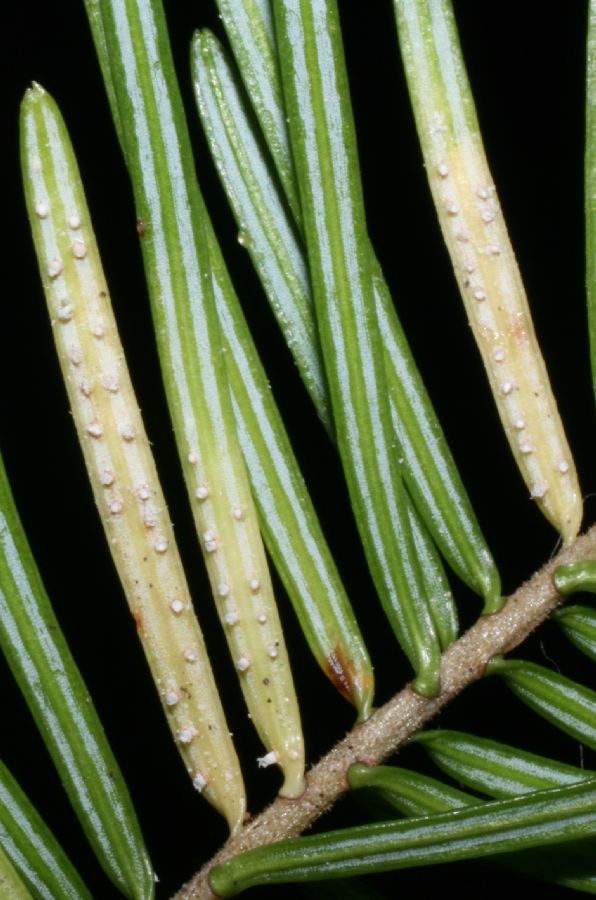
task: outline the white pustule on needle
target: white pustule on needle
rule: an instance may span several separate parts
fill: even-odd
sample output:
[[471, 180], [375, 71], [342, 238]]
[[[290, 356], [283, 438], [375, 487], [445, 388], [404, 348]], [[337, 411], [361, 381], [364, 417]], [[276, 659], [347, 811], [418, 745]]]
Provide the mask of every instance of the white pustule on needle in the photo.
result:
[[[442, 145], [440, 130], [435, 133], [433, 143], [438, 145], [430, 179], [439, 212], [439, 217], [466, 309], [489, 379], [496, 405], [513, 453], [530, 494], [567, 543], [577, 536], [581, 523], [582, 511], [581, 496], [573, 462], [535, 333], [523, 285], [480, 141], [470, 137], [453, 147]], [[440, 214], [443, 197], [456, 198], [459, 210], [457, 223], [449, 214]], [[440, 175], [439, 168], [447, 158], [449, 171], [447, 176]]]
[[494, 399], [514, 456], [530, 495], [568, 544], [576, 537], [582, 521], [582, 502], [575, 469], [532, 322], [526, 295], [485, 155], [472, 96], [460, 48], [452, 6], [447, 0], [394, 0], [401, 51], [427, 173], [437, 213], [469, 319], [489, 379]]
[[109, 544], [152, 674], [174, 737], [194, 785], [226, 818], [233, 832], [242, 825], [246, 807], [243, 781], [188, 589], [150, 447], [127, 370], [72, 149], [57, 107], [41, 88], [36, 87], [24, 125], [24, 145], [30, 163], [26, 169], [25, 184], [34, 237], [56, 345], [86, 465]]

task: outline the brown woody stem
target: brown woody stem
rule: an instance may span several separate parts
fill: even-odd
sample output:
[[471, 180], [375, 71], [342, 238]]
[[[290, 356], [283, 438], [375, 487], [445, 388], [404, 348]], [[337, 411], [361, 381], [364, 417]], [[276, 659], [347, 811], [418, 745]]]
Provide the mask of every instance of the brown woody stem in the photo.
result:
[[408, 685], [362, 724], [356, 727], [309, 771], [304, 794], [297, 800], [278, 799], [251, 821], [214, 856], [175, 896], [174, 900], [211, 900], [214, 896], [206, 879], [212, 866], [247, 850], [300, 834], [314, 823], [348, 789], [346, 772], [353, 763], [377, 764], [394, 752], [466, 687], [482, 676], [491, 658], [511, 651], [525, 640], [564, 599], [554, 586], [552, 575], [557, 566], [596, 557], [596, 524], [553, 558], [512, 594], [500, 612], [482, 618], [443, 654], [441, 665], [441, 692], [430, 700], [418, 694]]

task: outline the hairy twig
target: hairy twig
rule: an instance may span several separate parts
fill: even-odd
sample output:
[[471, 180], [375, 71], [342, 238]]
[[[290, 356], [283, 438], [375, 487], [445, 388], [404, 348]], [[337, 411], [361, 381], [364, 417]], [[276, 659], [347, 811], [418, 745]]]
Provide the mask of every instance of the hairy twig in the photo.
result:
[[481, 678], [491, 658], [511, 651], [525, 640], [563, 600], [553, 584], [552, 573], [560, 565], [596, 557], [596, 524], [587, 532], [553, 558], [513, 593], [499, 613], [483, 617], [443, 654], [441, 665], [441, 692], [430, 700], [418, 694], [408, 685], [364, 723], [356, 727], [310, 770], [305, 791], [297, 801], [278, 798], [223, 847], [175, 896], [175, 900], [209, 900], [214, 897], [206, 878], [212, 866], [247, 850], [300, 834], [333, 805], [347, 789], [347, 770], [354, 763], [378, 764], [391, 754], [471, 683]]

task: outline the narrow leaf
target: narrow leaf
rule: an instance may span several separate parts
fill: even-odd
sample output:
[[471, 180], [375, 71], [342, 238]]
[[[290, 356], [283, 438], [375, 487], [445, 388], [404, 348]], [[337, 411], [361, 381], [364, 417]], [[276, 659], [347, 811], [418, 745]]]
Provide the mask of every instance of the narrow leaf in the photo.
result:
[[152, 898], [154, 890], [153, 874], [128, 792], [87, 691], [51, 608], [20, 522], [3, 465], [0, 460], [0, 646], [23, 693], [85, 833], [107, 875], [126, 896], [134, 898]]
[[[243, 242], [251, 254], [257, 271], [320, 416], [332, 434], [327, 397], [327, 387], [321, 360], [307, 263], [270, 172], [270, 165], [264, 156], [231, 65], [215, 37], [206, 31], [194, 37], [191, 56], [197, 103], [210, 148], [243, 236]], [[457, 636], [457, 616], [453, 599], [439, 559], [416, 513], [406, 497], [407, 510], [431, 616], [442, 647], [447, 647]]]
[[125, 145], [123, 128], [120, 118], [115, 88], [110, 68], [110, 63], [101, 9], [101, 0], [83, 0], [95, 48], [103, 79], [107, 98], [121, 150], [125, 153]]
[[374, 689], [373, 670], [360, 630], [321, 528], [251, 337], [212, 228], [209, 223], [207, 232], [216, 302], [226, 346], [226, 368], [230, 385], [238, 435], [246, 463], [266, 545], [285, 586], [310, 647], [319, 664], [336, 687], [358, 710], [360, 719], [366, 719], [371, 711]]
[[297, 366], [322, 421], [328, 430], [332, 431], [327, 384], [323, 368], [306, 259], [291, 215], [270, 173], [270, 162], [258, 140], [233, 71], [219, 43], [209, 31], [196, 34], [191, 47], [192, 74], [198, 108], [213, 157], [223, 183], [239, 229], [238, 239], [249, 252], [275, 315], [293, 352]]
[[[167, 507], [126, 364], [72, 147], [60, 112], [48, 94], [38, 86], [27, 93], [22, 110], [26, 192], [32, 229], [59, 359], [87, 469], [108, 542], [165, 714], [194, 785], [225, 815], [233, 831], [241, 826], [247, 806], [242, 778], [177, 549]], [[55, 275], [49, 274], [58, 259], [63, 269]]]
[[[247, 248], [300, 371], [321, 419], [333, 437], [326, 383], [318, 338], [307, 262], [282, 198], [270, 172], [270, 161], [264, 156], [233, 69], [223, 49], [212, 34], [204, 32], [195, 36], [191, 50], [192, 70], [198, 107], [210, 148]], [[432, 620], [442, 646], [447, 647], [457, 636], [457, 617], [454, 603], [441, 563], [407, 496], [405, 500]]]
[[422, 731], [412, 739], [427, 751], [435, 764], [452, 777], [463, 784], [494, 798], [506, 798], [542, 789], [567, 785], [596, 777], [596, 773], [565, 764], [503, 744], [462, 732], [442, 730]]
[[406, 510], [420, 568], [424, 594], [427, 599], [430, 614], [441, 648], [445, 651], [458, 636], [459, 625], [456, 606], [439, 553], [406, 490], [404, 494], [406, 501]]
[[[282, 579], [316, 660], [343, 695], [357, 707], [360, 719], [367, 718], [371, 709], [374, 691], [373, 671], [363, 640], [307, 491], [234, 289], [207, 211], [199, 195], [206, 231], [213, 278], [213, 288], [225, 345], [226, 372], [232, 394], [238, 433], [267, 548]], [[104, 78], [111, 78], [102, 21], [92, 18], [93, 35]], [[119, 121], [119, 111], [116, 106], [112, 111]]]
[[209, 257], [204, 237], [203, 207], [196, 180], [188, 132], [175, 74], [162, 6], [160, 1], [110, 0], [101, 6], [111, 75], [114, 83], [138, 217], [144, 228], [142, 249], [166, 393], [200, 541], [217, 606], [252, 720], [267, 749], [266, 759], [278, 762], [286, 778], [281, 792], [286, 796], [299, 796], [303, 789], [304, 749], [294, 688], [246, 471], [237, 439], [226, 377], [219, 324], [213, 296]]
[[210, 875], [211, 888], [221, 897], [231, 897], [254, 885], [325, 879], [475, 858], [594, 836], [596, 832], [596, 780], [580, 784], [538, 792], [511, 800], [489, 802], [419, 819], [381, 823], [285, 841], [240, 854], [229, 862], [215, 866]]
[[[357, 765], [350, 768], [349, 779], [352, 788], [369, 788], [382, 795], [385, 802], [406, 816], [422, 816], [431, 815], [467, 806], [473, 806], [479, 804], [476, 797], [431, 778], [408, 770], [385, 766], [371, 767]], [[491, 861], [526, 875], [589, 893], [596, 893], [596, 874], [594, 868], [593, 842], [585, 841], [568, 841], [562, 845], [551, 845], [545, 850], [536, 849], [497, 855]]]
[[243, 80], [295, 221], [301, 223], [301, 211], [298, 187], [292, 160], [283, 96], [271, 3], [267, 0], [215, 0]]
[[535, 711], [560, 729], [591, 748], [596, 750], [596, 693], [588, 688], [536, 664], [515, 660], [495, 660], [490, 664], [489, 673], [499, 675], [516, 695]]
[[436, 209], [472, 329], [478, 345], [501, 420], [519, 470], [538, 506], [568, 544], [577, 535], [582, 519], [582, 502], [574, 465], [534, 331], [527, 300], [485, 155], [458, 38], [450, 0], [394, 0], [400, 45], [425, 164]]
[[[19, 872], [20, 876], [35, 896], [44, 900], [91, 900], [91, 896], [54, 836], [8, 770], [0, 761], [0, 846]], [[2, 883], [0, 878], [0, 896], [4, 897]]]
[[392, 429], [382, 355], [382, 347], [374, 300], [367, 234], [337, 10], [334, 0], [285, 0], [274, 5], [274, 12], [292, 150], [296, 164], [316, 311], [339, 449], [353, 507], [369, 565], [387, 616], [416, 673], [415, 686], [421, 693], [434, 694], [438, 689], [440, 649], [428, 611], [403, 500], [404, 490], [392, 445]]
[[454, 572], [474, 591], [484, 597], [484, 614], [491, 614], [499, 610], [503, 604], [499, 574], [481, 531], [471, 504], [400, 323], [379, 263], [373, 258], [371, 263], [377, 312], [384, 343], [385, 369], [390, 396], [392, 421], [402, 456], [402, 469], [407, 488], [429, 532]]
[[[318, 414], [331, 435], [333, 431], [326, 394], [320, 399], [322, 392], [327, 390], [316, 330], [307, 261], [286, 215], [284, 203], [240, 91], [234, 69], [214, 35], [194, 38], [192, 58], [196, 93], [210, 148], [240, 226], [248, 222], [256, 223], [254, 229], [244, 229], [246, 244], [264, 286], [278, 284], [281, 254], [285, 279], [293, 288], [292, 293], [269, 291], [270, 302], [305, 383], [314, 382], [310, 392]], [[451, 567], [470, 588], [485, 597], [485, 613], [493, 612], [502, 605], [499, 577], [408, 346], [380, 268], [373, 255], [371, 260], [376, 304], [384, 347], [385, 374], [391, 399], [393, 425], [400, 442], [403, 476], [417, 509]], [[255, 14], [245, 28], [249, 10], [219, 2], [257, 117], [266, 94], [268, 101], [281, 95], [281, 84], [271, 88], [267, 84], [280, 76], [262, 47], [273, 48], [272, 37], [261, 15]], [[275, 166], [293, 175], [293, 163], [289, 155], [285, 109], [279, 108], [274, 118], [277, 138], [267, 143], [275, 145]], [[283, 234], [291, 235], [282, 247], [274, 237]], [[455, 608], [452, 602], [448, 617], [454, 620]], [[310, 347], [301, 343], [309, 337], [315, 342]], [[422, 559], [422, 569], [427, 571], [429, 559]], [[291, 302], [281, 307], [280, 300], [286, 297]], [[312, 318], [312, 328], [302, 325]], [[440, 567], [433, 577], [440, 578]], [[432, 610], [433, 594], [428, 598]]]
[[559, 625], [568, 638], [592, 660], [596, 661], [596, 610], [590, 607], [580, 606], [569, 606], [557, 611], [553, 616], [554, 621]]
[[402, 815], [412, 817], [430, 815], [478, 804], [478, 798], [424, 775], [394, 766], [367, 766], [360, 763], [350, 767], [348, 777], [350, 788], [354, 790], [371, 789], [380, 793], [384, 800]]

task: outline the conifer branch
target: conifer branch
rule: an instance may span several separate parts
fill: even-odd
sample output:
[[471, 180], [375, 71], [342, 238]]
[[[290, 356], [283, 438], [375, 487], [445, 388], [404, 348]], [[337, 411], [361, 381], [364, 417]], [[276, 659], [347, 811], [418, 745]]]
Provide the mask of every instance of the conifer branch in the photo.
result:
[[357, 726], [309, 771], [303, 795], [298, 800], [277, 799], [222, 848], [175, 896], [172, 900], [211, 900], [214, 896], [208, 884], [208, 873], [214, 865], [250, 849], [300, 834], [308, 828], [348, 790], [347, 769], [357, 761], [375, 766], [393, 753], [470, 684], [483, 676], [487, 664], [493, 657], [510, 652], [522, 643], [551, 613], [564, 600], [553, 583], [553, 572], [561, 565], [596, 557], [596, 524], [556, 555], [510, 596], [500, 612], [482, 617], [443, 654], [441, 664], [441, 690], [435, 698], [422, 697], [408, 685], [362, 724]]

